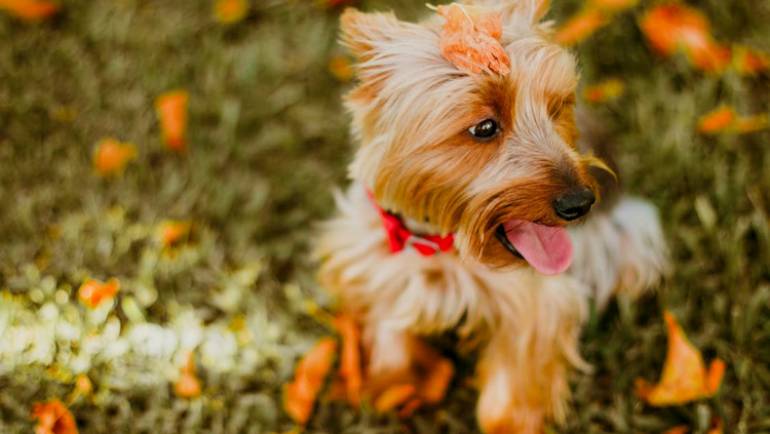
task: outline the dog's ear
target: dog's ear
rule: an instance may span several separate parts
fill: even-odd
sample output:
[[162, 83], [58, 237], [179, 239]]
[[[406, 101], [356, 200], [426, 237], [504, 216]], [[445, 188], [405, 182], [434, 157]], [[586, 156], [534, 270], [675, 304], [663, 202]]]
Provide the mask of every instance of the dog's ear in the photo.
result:
[[371, 58], [382, 44], [392, 40], [401, 33], [404, 24], [391, 13], [364, 13], [354, 8], [347, 8], [340, 17], [340, 43], [349, 49], [352, 55], [360, 61], [365, 61]]

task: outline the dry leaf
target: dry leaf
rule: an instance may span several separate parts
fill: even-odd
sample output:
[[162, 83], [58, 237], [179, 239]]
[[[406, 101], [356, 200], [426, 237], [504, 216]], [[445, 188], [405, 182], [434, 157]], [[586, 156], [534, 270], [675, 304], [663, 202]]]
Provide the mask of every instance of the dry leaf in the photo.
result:
[[161, 126], [163, 141], [168, 148], [174, 151], [181, 152], [186, 150], [187, 109], [189, 96], [187, 92], [183, 90], [177, 90], [169, 92], [163, 94], [157, 98], [155, 104], [156, 110]]
[[136, 158], [137, 153], [135, 145], [121, 142], [113, 138], [105, 138], [98, 142], [93, 154], [93, 165], [97, 172], [102, 176], [118, 175], [122, 173], [127, 163]]
[[717, 418], [713, 421], [712, 425], [707, 434], [723, 434], [723, 422], [721, 418]]
[[414, 385], [410, 384], [400, 384], [389, 387], [381, 394], [377, 398], [374, 403], [374, 407], [377, 412], [384, 413], [392, 410], [402, 404], [407, 403], [416, 393], [416, 389]]
[[586, 39], [600, 28], [608, 23], [608, 17], [600, 10], [596, 8], [587, 8], [572, 17], [559, 27], [554, 36], [554, 41], [565, 46], [572, 46]]
[[686, 434], [689, 432], [689, 428], [685, 425], [677, 425], [667, 430], [663, 433], [661, 434]]
[[350, 61], [346, 56], [342, 55], [334, 55], [329, 59], [328, 69], [332, 75], [340, 81], [345, 82], [349, 81], [353, 78], [354, 74], [353, 68]]
[[736, 118], [735, 110], [729, 106], [723, 105], [701, 117], [698, 122], [698, 131], [707, 134], [713, 134], [727, 129], [732, 125]]
[[307, 423], [318, 395], [328, 374], [332, 367], [337, 346], [336, 342], [331, 338], [322, 338], [298, 363], [293, 381], [285, 385], [283, 389], [283, 401], [284, 409], [295, 422], [303, 425]]
[[753, 75], [770, 70], [770, 56], [765, 53], [759, 52], [743, 46], [737, 46], [733, 48], [733, 66], [740, 74], [747, 75]]
[[195, 398], [201, 395], [201, 383], [195, 372], [195, 365], [192, 351], [186, 355], [185, 364], [180, 369], [180, 375], [174, 386], [175, 395], [186, 399]]
[[677, 405], [704, 398], [708, 398], [715, 395], [721, 383], [725, 368], [724, 362], [719, 359], [714, 359], [707, 371], [700, 353], [689, 341], [674, 317], [669, 311], [664, 313], [667, 328], [668, 338], [668, 350], [660, 382], [656, 385], [651, 385], [641, 378], [636, 381], [638, 395], [652, 406], [664, 406]]
[[119, 280], [115, 278], [111, 278], [106, 283], [95, 279], [88, 279], [81, 285], [78, 291], [78, 296], [81, 302], [88, 307], [93, 309], [99, 306], [103, 301], [112, 299], [120, 289], [120, 284]]
[[340, 315], [334, 319], [334, 325], [342, 339], [342, 349], [340, 358], [339, 375], [344, 385], [345, 393], [348, 402], [354, 406], [359, 406], [361, 399], [361, 392], [363, 380], [362, 375], [360, 347], [360, 331], [353, 318], [345, 315]]
[[59, 5], [52, 2], [41, 0], [0, 0], [0, 8], [17, 17], [27, 21], [39, 21], [49, 17], [55, 14], [59, 11]]
[[611, 78], [587, 87], [584, 91], [584, 96], [587, 101], [594, 103], [602, 103], [619, 97], [625, 92], [625, 85], [622, 80], [615, 78]]
[[700, 117], [698, 124], [698, 131], [705, 134], [714, 134], [723, 132], [727, 132], [743, 134], [755, 132], [767, 128], [770, 124], [770, 117], [765, 113], [747, 116], [738, 116], [734, 108], [730, 106], [724, 105]]
[[188, 237], [191, 231], [192, 223], [188, 221], [176, 221], [170, 220], [162, 223], [160, 229], [160, 239], [163, 247], [168, 248], [173, 247]]
[[54, 399], [47, 402], [41, 403], [35, 403], [32, 410], [32, 417], [38, 420], [35, 429], [35, 434], [78, 434], [78, 430], [73, 415], [59, 399]]
[[460, 70], [472, 73], [487, 73], [505, 75], [510, 72], [510, 60], [500, 41], [502, 34], [502, 18], [498, 13], [485, 11], [479, 8], [452, 3], [448, 5], [443, 5], [436, 8], [437, 13], [446, 20], [442, 29], [439, 42], [442, 56]]
[[664, 56], [671, 56], [679, 50], [684, 50], [691, 62], [697, 67], [706, 71], [720, 71], [730, 64], [731, 54], [730, 49], [719, 44], [714, 40], [710, 32], [710, 25], [706, 17], [694, 8], [679, 4], [667, 4], [657, 6], [648, 11], [641, 20], [640, 25], [642, 30], [653, 49]]
[[246, 15], [248, 11], [248, 4], [247, 0], [217, 0], [214, 7], [214, 15], [217, 21], [224, 24], [231, 24], [242, 20]]
[[415, 340], [412, 344], [412, 350], [415, 361], [419, 367], [421, 372], [425, 373], [424, 377], [421, 381], [418, 388], [418, 394], [421, 400], [429, 404], [435, 404], [441, 401], [445, 396], [454, 374], [454, 366], [451, 361], [443, 357], [434, 349], [420, 341]]

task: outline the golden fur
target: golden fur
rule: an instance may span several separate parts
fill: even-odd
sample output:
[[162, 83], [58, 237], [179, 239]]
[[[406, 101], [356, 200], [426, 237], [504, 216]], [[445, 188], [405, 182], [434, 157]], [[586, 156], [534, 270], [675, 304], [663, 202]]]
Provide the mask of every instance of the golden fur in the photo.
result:
[[[477, 417], [485, 433], [540, 433], [547, 419], [564, 420], [569, 391], [567, 378], [569, 367], [586, 367], [576, 346], [589, 299], [600, 291], [603, 299], [621, 283], [636, 282], [640, 288], [654, 283], [663, 266], [659, 226], [653, 211], [645, 233], [635, 235], [617, 231], [593, 240], [590, 230], [578, 235], [576, 257], [593, 242], [608, 249], [648, 247], [655, 250], [641, 260], [628, 253], [628, 259], [587, 264], [585, 272], [542, 276], [505, 250], [494, 236], [494, 229], [508, 219], [522, 219], [548, 225], [565, 225], [550, 206], [555, 196], [573, 186], [584, 186], [600, 193], [585, 159], [577, 150], [577, 130], [574, 119], [576, 65], [573, 56], [549, 41], [547, 25], [537, 24], [547, 8], [541, 0], [478, 1], [504, 15], [503, 45], [512, 62], [509, 76], [462, 73], [440, 56], [436, 19], [417, 24], [399, 21], [391, 14], [346, 11], [341, 18], [342, 41], [357, 58], [358, 86], [347, 95], [346, 104], [353, 116], [353, 135], [361, 144], [349, 169], [353, 182], [346, 194], [337, 194], [338, 215], [325, 224], [318, 248], [321, 284], [337, 296], [344, 310], [354, 314], [362, 324], [368, 364], [367, 377], [372, 394], [388, 382], [414, 376], [415, 344], [420, 336], [455, 329], [462, 338], [484, 342], [477, 371], [480, 394]], [[455, 252], [425, 257], [410, 248], [392, 255], [377, 212], [366, 193], [369, 189], [382, 207], [400, 214], [414, 231], [455, 234]], [[503, 132], [490, 141], [479, 142], [466, 133], [469, 127], [491, 116], [498, 120]], [[605, 232], [615, 230], [600, 221], [593, 225]], [[596, 275], [613, 275], [611, 284]]]

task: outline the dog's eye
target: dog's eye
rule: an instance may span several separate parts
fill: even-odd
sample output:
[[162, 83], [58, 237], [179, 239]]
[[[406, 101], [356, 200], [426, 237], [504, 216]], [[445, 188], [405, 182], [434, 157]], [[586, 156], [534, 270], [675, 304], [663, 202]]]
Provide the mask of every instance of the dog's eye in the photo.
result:
[[486, 119], [473, 126], [468, 129], [468, 132], [474, 137], [478, 139], [485, 140], [489, 139], [495, 136], [499, 132], [499, 127], [496, 121], [492, 119]]

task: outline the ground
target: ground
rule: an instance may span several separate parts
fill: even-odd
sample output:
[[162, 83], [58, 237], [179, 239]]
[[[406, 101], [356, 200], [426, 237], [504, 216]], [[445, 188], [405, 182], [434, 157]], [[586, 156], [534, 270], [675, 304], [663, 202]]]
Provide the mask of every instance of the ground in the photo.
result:
[[[61, 13], [50, 21], [32, 25], [0, 14], [0, 433], [31, 433], [31, 403], [57, 397], [68, 403], [82, 433], [287, 432], [293, 425], [280, 406], [281, 384], [290, 378], [296, 358], [328, 331], [312, 313], [330, 302], [314, 279], [315, 266], [308, 252], [316, 232], [314, 224], [332, 212], [332, 187], [345, 185], [345, 169], [352, 147], [339, 97], [346, 87], [327, 70], [330, 56], [341, 53], [335, 34], [340, 9], [311, 1], [253, 0], [246, 20], [229, 26], [215, 22], [209, 1], [66, 0]], [[770, 433], [770, 168], [769, 132], [707, 136], [696, 133], [697, 117], [722, 103], [733, 104], [741, 114], [770, 111], [769, 78], [696, 72], [681, 56], [667, 61], [650, 52], [636, 22], [650, 2], [644, 2], [577, 47], [584, 84], [619, 76], [628, 88], [622, 97], [596, 107], [622, 151], [623, 184], [631, 192], [649, 197], [659, 207], [672, 252], [673, 274], [656, 290], [635, 303], [620, 299], [602, 313], [594, 312], [582, 338], [583, 355], [595, 371], [573, 376], [574, 409], [560, 433], [657, 433], [680, 423], [704, 433], [713, 415], [724, 418], [728, 433]], [[727, 361], [727, 374], [718, 397], [665, 410], [645, 406], [633, 393], [634, 378], [657, 379], [664, 357], [663, 309], [672, 310], [707, 359], [717, 355]], [[309, 426], [308, 433], [475, 433], [472, 407], [476, 392], [459, 380], [444, 405], [421, 411], [408, 422], [323, 402]], [[719, 39], [770, 51], [770, 2], [751, 0], [694, 2], [711, 18]], [[190, 92], [189, 151], [183, 156], [164, 150], [152, 103], [158, 94], [179, 87]], [[95, 173], [90, 159], [97, 140], [110, 136], [137, 144], [138, 156], [119, 177], [104, 179]], [[77, 301], [77, 288], [88, 277], [121, 280], [117, 299], [91, 310]], [[193, 349], [203, 389], [201, 397], [187, 401], [173, 394], [182, 358]], [[193, 222], [189, 238], [169, 249], [158, 240], [159, 225], [169, 219]], [[425, 9], [422, 2], [376, 0], [357, 5], [365, 10], [392, 8], [408, 18]], [[550, 17], [559, 20], [578, 9], [579, 1], [556, 1]], [[92, 393], [73, 394], [76, 375], [85, 373], [94, 385]], [[459, 359], [462, 373], [469, 374], [470, 361]]]

